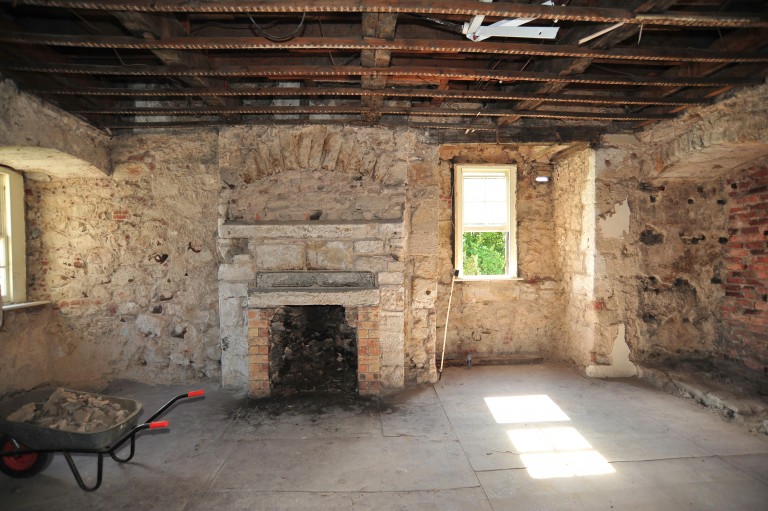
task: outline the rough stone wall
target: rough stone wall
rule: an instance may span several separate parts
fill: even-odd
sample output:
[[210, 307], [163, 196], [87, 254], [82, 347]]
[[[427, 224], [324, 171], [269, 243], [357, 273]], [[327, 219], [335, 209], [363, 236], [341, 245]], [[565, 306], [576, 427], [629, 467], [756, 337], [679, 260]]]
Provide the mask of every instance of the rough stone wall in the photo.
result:
[[725, 242], [726, 251], [724, 261], [725, 285], [725, 296], [722, 302], [720, 331], [716, 345], [716, 351], [720, 358], [761, 374], [768, 372], [768, 167], [764, 164], [754, 166], [728, 180], [729, 203], [728, 208], [728, 234], [720, 240]]
[[408, 249], [404, 264], [404, 273], [410, 277], [410, 282], [405, 291], [406, 307], [405, 324], [407, 334], [404, 347], [405, 357], [404, 375], [406, 384], [434, 382], [436, 378], [435, 355], [436, 331], [436, 302], [438, 295], [438, 279], [440, 252], [440, 238], [439, 223], [441, 212], [440, 180], [441, 168], [437, 155], [437, 148], [420, 141], [412, 145], [408, 157], [408, 183], [406, 199], [405, 225], [408, 232]]
[[4, 311], [3, 323], [0, 329], [0, 345], [3, 355], [0, 359], [0, 396], [14, 391], [30, 389], [43, 383], [51, 375], [57, 374], [56, 362], [71, 353], [73, 347], [65, 338], [60, 335], [59, 328], [53, 318], [56, 313], [50, 305], [12, 311]]
[[114, 155], [115, 171], [110, 179], [57, 179], [27, 182], [28, 274], [29, 299], [54, 301], [52, 333], [61, 349], [50, 351], [50, 372], [42, 378], [67, 382], [104, 380], [117, 376], [149, 381], [187, 381], [219, 377], [219, 357], [215, 236], [216, 228], [216, 208], [219, 185], [216, 164], [216, 137], [213, 132], [184, 135], [129, 136], [116, 139]]
[[596, 152], [597, 246], [595, 297], [596, 326], [592, 362], [599, 364], [609, 363], [611, 352], [617, 339], [623, 336], [631, 350], [631, 360], [642, 365], [659, 365], [681, 360], [701, 359], [711, 355], [716, 336], [717, 313], [722, 295], [722, 262], [727, 198], [722, 179], [703, 181], [666, 180], [656, 177], [653, 162], [639, 143], [625, 145], [623, 138], [615, 145], [609, 140]]
[[558, 160], [552, 185], [553, 190], [555, 238], [561, 279], [563, 332], [554, 340], [553, 349], [554, 355], [558, 358], [584, 367], [589, 361], [589, 354], [593, 348], [595, 340], [595, 243], [594, 235], [595, 219], [594, 156], [590, 149], [584, 148]]
[[462, 281], [455, 284], [446, 345], [446, 358], [463, 358], [470, 352], [477, 356], [535, 353], [548, 353], [554, 340], [559, 336], [561, 327], [559, 307], [560, 302], [559, 271], [555, 256], [555, 234], [553, 224], [553, 207], [552, 186], [535, 183], [531, 167], [537, 147], [529, 146], [503, 145], [469, 145], [465, 146], [443, 146], [440, 150], [439, 180], [440, 188], [439, 233], [439, 283], [437, 313], [437, 340], [441, 350], [454, 262], [453, 197], [453, 163], [517, 164], [517, 221], [519, 280], [509, 281]]

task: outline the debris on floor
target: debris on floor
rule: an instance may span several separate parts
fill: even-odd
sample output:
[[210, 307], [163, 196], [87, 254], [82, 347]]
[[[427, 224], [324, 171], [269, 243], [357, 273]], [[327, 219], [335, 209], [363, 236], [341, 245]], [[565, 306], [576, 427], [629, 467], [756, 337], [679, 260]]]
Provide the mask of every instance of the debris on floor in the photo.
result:
[[122, 407], [119, 403], [113, 402], [107, 398], [87, 393], [83, 393], [62, 388], [57, 388], [45, 402], [33, 403], [27, 403], [7, 416], [7, 420], [13, 422], [24, 422], [47, 428], [70, 432], [87, 433], [108, 429], [124, 421], [131, 412]]

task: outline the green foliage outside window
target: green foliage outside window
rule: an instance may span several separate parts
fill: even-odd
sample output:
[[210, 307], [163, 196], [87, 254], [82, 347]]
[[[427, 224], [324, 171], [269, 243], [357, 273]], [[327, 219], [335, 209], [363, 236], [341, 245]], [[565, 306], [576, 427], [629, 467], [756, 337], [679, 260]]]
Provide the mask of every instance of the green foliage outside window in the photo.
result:
[[463, 274], [467, 276], [478, 275], [504, 275], [506, 271], [506, 232], [465, 232], [463, 236]]

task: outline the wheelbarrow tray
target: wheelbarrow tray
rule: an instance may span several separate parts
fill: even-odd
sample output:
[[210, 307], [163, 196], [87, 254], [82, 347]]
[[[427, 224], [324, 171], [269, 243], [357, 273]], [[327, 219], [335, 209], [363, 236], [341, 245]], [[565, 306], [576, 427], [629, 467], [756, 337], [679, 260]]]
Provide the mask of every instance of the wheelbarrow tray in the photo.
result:
[[141, 404], [135, 400], [67, 389], [64, 390], [117, 403], [129, 413], [124, 420], [106, 429], [88, 432], [75, 432], [53, 429], [29, 423], [10, 421], [6, 420], [9, 415], [28, 403], [38, 403], [47, 401], [58, 388], [40, 388], [23, 393], [0, 402], [0, 432], [5, 433], [34, 450], [94, 451], [106, 449], [111, 446], [135, 426], [142, 408]]

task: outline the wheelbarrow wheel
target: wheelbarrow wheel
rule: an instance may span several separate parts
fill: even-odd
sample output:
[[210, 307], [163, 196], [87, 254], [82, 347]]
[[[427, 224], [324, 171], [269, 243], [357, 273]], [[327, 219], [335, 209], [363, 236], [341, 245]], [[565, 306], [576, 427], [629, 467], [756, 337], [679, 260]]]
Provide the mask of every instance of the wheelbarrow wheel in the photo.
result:
[[[16, 455], [9, 455], [0, 457], [0, 471], [13, 478], [26, 478], [34, 476], [44, 470], [50, 462], [52, 457], [51, 453], [45, 452], [38, 452]], [[9, 436], [3, 434], [0, 438], [0, 451], [9, 451], [17, 448]], [[26, 446], [18, 444], [23, 448]]]

